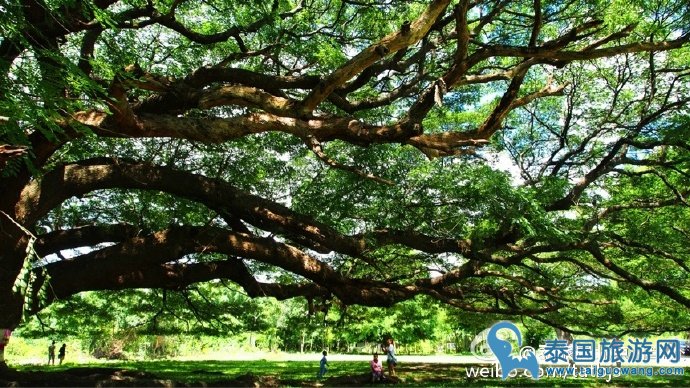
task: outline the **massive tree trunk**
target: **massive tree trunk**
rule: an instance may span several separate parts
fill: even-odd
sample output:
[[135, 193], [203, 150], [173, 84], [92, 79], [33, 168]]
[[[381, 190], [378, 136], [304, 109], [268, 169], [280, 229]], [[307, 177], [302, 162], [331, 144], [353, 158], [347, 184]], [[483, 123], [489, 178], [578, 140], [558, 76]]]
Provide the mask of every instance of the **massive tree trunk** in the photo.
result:
[[26, 267], [29, 259], [28, 254], [31, 236], [27, 235], [28, 230], [15, 219], [14, 206], [9, 206], [5, 203], [0, 206], [0, 312], [0, 330], [3, 334], [3, 342], [0, 346], [0, 368], [5, 365], [4, 352], [5, 347], [9, 340], [11, 332], [22, 322], [25, 295], [28, 291], [30, 268]]

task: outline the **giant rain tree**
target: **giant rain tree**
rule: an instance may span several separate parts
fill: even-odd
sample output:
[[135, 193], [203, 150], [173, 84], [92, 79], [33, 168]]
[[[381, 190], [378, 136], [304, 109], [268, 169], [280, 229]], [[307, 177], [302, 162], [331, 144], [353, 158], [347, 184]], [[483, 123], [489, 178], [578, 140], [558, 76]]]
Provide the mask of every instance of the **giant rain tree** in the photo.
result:
[[0, 126], [0, 327], [12, 329], [51, 302], [88, 290], [143, 288], [183, 289], [193, 283], [222, 279], [236, 283], [254, 297], [333, 299], [344, 305], [386, 306], [423, 294], [465, 311], [530, 317], [574, 333], [619, 330], [678, 330], [690, 327], [688, 168], [688, 93], [690, 22], [687, 6], [675, 1], [376, 1], [54, 0], [13, 0], [0, 7]]

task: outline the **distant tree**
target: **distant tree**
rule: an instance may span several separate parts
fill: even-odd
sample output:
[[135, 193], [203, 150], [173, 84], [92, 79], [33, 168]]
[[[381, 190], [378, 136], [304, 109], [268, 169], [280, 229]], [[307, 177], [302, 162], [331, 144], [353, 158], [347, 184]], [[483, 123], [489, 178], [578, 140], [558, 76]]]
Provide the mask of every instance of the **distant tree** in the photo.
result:
[[[338, 334], [349, 344], [368, 343], [373, 346], [384, 344], [388, 337], [392, 337], [397, 343], [405, 346], [416, 345], [423, 341], [436, 344], [441, 343], [452, 333], [447, 317], [445, 306], [424, 297], [421, 297], [405, 301], [388, 308], [370, 308], [359, 306], [351, 306], [339, 312], [339, 320], [334, 325]], [[378, 346], [375, 351], [381, 352]]]
[[335, 299], [346, 305], [388, 306], [423, 294], [467, 312], [529, 317], [576, 333], [618, 330], [669, 330], [689, 327], [688, 242], [690, 227], [688, 204], [688, 93], [690, 22], [687, 5], [676, 1], [385, 1], [323, 1], [73, 0], [14, 0], [2, 5], [0, 53], [0, 164], [0, 328], [16, 328], [24, 315], [81, 291], [139, 288], [178, 289], [217, 278], [237, 283], [252, 297]]
[[182, 290], [151, 289], [137, 290], [84, 292], [53, 304], [36, 315], [36, 319], [30, 319], [21, 328], [22, 334], [27, 337], [42, 337], [47, 334], [83, 337], [89, 337], [116, 332], [132, 332], [143, 335], [160, 335], [184, 333], [198, 335], [226, 336], [230, 337], [246, 331], [262, 331], [275, 326], [275, 317], [280, 315], [280, 308], [266, 299], [252, 299], [242, 293], [235, 284], [230, 284], [226, 287], [217, 283], [201, 283]]

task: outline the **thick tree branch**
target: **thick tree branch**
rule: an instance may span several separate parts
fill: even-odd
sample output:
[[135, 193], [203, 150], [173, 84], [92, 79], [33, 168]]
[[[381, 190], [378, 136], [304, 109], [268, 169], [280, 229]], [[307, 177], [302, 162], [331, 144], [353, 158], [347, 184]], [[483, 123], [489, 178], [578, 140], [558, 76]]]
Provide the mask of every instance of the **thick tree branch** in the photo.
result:
[[441, 239], [415, 232], [407, 231], [379, 230], [371, 234], [348, 236], [341, 234], [331, 227], [306, 216], [296, 213], [284, 206], [238, 189], [227, 182], [169, 168], [144, 164], [135, 164], [117, 160], [99, 159], [72, 165], [62, 166], [46, 174], [41, 181], [32, 182], [25, 188], [22, 201], [16, 210], [22, 222], [33, 223], [69, 197], [82, 195], [94, 190], [113, 188], [125, 188], [163, 191], [197, 201], [223, 214], [227, 211], [257, 228], [288, 236], [301, 236], [301, 243], [311, 242], [340, 253], [355, 257], [361, 256], [374, 247], [366, 239], [373, 238], [380, 243], [406, 245], [416, 249], [423, 248], [435, 253], [450, 252], [470, 254], [471, 241], [462, 240]]
[[34, 245], [37, 255], [44, 256], [64, 250], [87, 246], [91, 246], [106, 242], [119, 242], [137, 235], [143, 231], [133, 225], [123, 224], [113, 224], [109, 225], [92, 225], [77, 227], [66, 230], [57, 230], [43, 235], [39, 235]]
[[[181, 290], [193, 284], [218, 279], [224, 279], [229, 280], [241, 286], [250, 297], [273, 297], [280, 300], [303, 296], [313, 298], [320, 297], [327, 298], [331, 295], [328, 290], [312, 283], [292, 284], [266, 283], [257, 281], [240, 259], [229, 259], [228, 260], [206, 263], [143, 265], [136, 267], [123, 265], [118, 272], [110, 273], [99, 272], [85, 274], [80, 272], [76, 273], [63, 270], [58, 267], [48, 268], [46, 272], [37, 271], [37, 280], [35, 284], [35, 291], [44, 288], [47, 292], [43, 300], [39, 297], [33, 298], [36, 302], [33, 307], [34, 311], [38, 311], [43, 307], [55, 300], [63, 299], [80, 292], [90, 290], [117, 290], [137, 288], [151, 288]], [[98, 281], [85, 280], [84, 277], [93, 278]]]
[[[219, 278], [229, 279], [241, 285], [252, 296], [274, 296], [280, 298], [300, 296], [323, 296], [334, 295], [347, 304], [360, 304], [374, 306], [387, 306], [418, 294], [440, 295], [446, 301], [479, 311], [483, 308], [456, 299], [464, 299], [463, 293], [456, 295], [449, 287], [468, 277], [488, 275], [477, 271], [479, 267], [477, 262], [468, 262], [457, 270], [440, 277], [418, 280], [409, 285], [344, 277], [322, 262], [289, 245], [276, 242], [272, 240], [212, 227], [177, 227], [155, 233], [146, 237], [135, 237], [118, 244], [70, 259], [48, 264], [38, 273], [40, 278], [38, 290], [48, 276], [52, 297], [63, 298], [83, 290], [116, 289], [148, 287], [179, 289], [196, 282]], [[317, 285], [274, 285], [257, 282], [240, 260], [230, 260], [209, 263], [175, 264], [170, 263], [190, 253], [209, 253], [213, 252], [256, 260], [275, 265], [313, 281]], [[530, 309], [523, 310], [516, 305], [512, 308], [499, 310], [512, 314], [525, 313], [530, 315]], [[493, 294], [496, 290], [483, 287], [478, 292]], [[468, 288], [465, 293], [477, 292]], [[559, 307], [550, 304], [549, 310]]]
[[316, 88], [312, 90], [303, 102], [300, 111], [300, 115], [308, 115], [336, 89], [374, 63], [384, 57], [414, 44], [423, 38], [434, 24], [439, 16], [444, 12], [450, 1], [446, 0], [434, 0], [418, 19], [411, 23], [409, 27], [393, 33], [373, 44], [348, 61], [333, 73], [323, 79]]
[[[10, 160], [22, 157], [27, 153], [27, 146], [21, 146], [4, 144], [0, 144], [0, 170], [2, 170]], [[2, 125], [2, 121], [0, 118], [0, 125]]]
[[[103, 283], [112, 288], [113, 280], [102, 279], [95, 273], [100, 273], [109, 278], [114, 277], [119, 283], [146, 282], [145, 271], [141, 270], [149, 265], [159, 265], [176, 260], [190, 253], [220, 253], [259, 261], [279, 267], [302, 276], [329, 291], [347, 304], [360, 304], [376, 306], [386, 306], [411, 297], [423, 291], [418, 286], [403, 286], [360, 279], [345, 278], [328, 265], [289, 245], [276, 242], [269, 238], [262, 238], [212, 227], [195, 228], [191, 227], [179, 227], [158, 232], [146, 237], [136, 237], [119, 244], [76, 257], [72, 259], [49, 264], [44, 267], [51, 279], [51, 286], [58, 290], [101, 289]], [[75, 279], [81, 279], [77, 288], [73, 284]], [[236, 272], [241, 264], [236, 263], [232, 269]], [[160, 276], [153, 279], [166, 280]]]

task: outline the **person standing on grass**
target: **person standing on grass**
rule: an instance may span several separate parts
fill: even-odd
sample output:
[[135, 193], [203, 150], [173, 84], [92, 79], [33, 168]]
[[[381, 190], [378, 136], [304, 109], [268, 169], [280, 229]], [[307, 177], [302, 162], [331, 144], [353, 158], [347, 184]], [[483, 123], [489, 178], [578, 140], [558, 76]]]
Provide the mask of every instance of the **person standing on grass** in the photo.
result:
[[318, 373], [317, 374], [317, 379], [321, 379], [326, 373], [328, 369], [327, 367], [328, 365], [326, 355], [327, 357], [327, 351], [323, 351], [322, 353], [323, 355], [322, 359], [320, 361], [320, 368]]
[[58, 354], [59, 364], [61, 365], [63, 362], [65, 357], [66, 349], [66, 345], [67, 344], [63, 343], [59, 350]]
[[48, 348], [48, 364], [51, 365], [51, 362], [53, 366], [55, 363], [55, 341], [53, 340], [51, 344]]
[[387, 354], [387, 364], [389, 375], [390, 376], [395, 376], [395, 368], [397, 364], [397, 359], [395, 353], [395, 347], [394, 342], [392, 338], [388, 338], [388, 346], [386, 350]]

